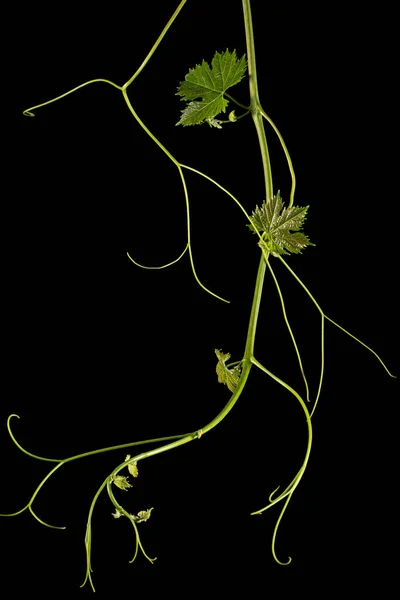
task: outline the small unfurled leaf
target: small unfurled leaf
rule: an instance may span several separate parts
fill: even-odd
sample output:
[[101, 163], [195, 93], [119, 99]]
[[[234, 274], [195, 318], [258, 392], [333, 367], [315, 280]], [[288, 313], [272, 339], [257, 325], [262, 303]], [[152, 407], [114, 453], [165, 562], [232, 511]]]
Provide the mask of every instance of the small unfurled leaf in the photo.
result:
[[247, 67], [245, 54], [241, 59], [237, 59], [236, 51], [231, 52], [227, 50], [223, 53], [215, 53], [211, 63], [211, 69], [207, 62], [203, 60], [201, 65], [197, 64], [186, 76], [184, 81], [180, 83], [177, 94], [185, 101], [190, 102], [182, 112], [180, 121], [176, 124], [185, 126], [198, 124], [208, 121], [211, 126], [215, 126], [212, 121], [219, 113], [225, 112], [229, 101], [223, 96], [227, 89], [240, 82], [244, 75]]
[[235, 111], [233, 110], [230, 112], [228, 117], [231, 122], [236, 122], [237, 120], [235, 113]]
[[218, 377], [218, 382], [227, 385], [228, 389], [232, 392], [234, 392], [237, 386], [241, 373], [241, 365], [237, 365], [232, 369], [228, 368], [226, 361], [230, 359], [231, 355], [228, 353], [225, 354], [218, 350], [215, 351], [218, 361], [216, 368], [216, 372]]
[[129, 472], [134, 478], [138, 477], [139, 471], [138, 473], [137, 461], [135, 461], [130, 463], [129, 462], [128, 467]]
[[151, 516], [151, 512], [153, 509], [153, 507], [145, 511], [140, 511], [136, 514], [138, 515], [131, 515], [135, 522], [136, 521], [138, 523], [147, 521], [150, 517]]
[[117, 508], [114, 514], [113, 512], [112, 515], [115, 518], [119, 518], [123, 516], [123, 512], [122, 514]]
[[295, 253], [300, 253], [307, 245], [313, 245], [305, 234], [299, 231], [303, 226], [309, 206], [303, 207], [293, 206], [285, 209], [279, 192], [268, 202], [264, 202], [260, 208], [257, 206], [253, 212], [251, 218], [252, 225], [248, 225], [253, 232], [257, 232], [262, 236], [262, 240], [259, 245], [266, 248], [273, 256], [278, 256], [282, 254]]
[[127, 477], [118, 475], [113, 476], [113, 482], [118, 488], [122, 490], [126, 490], [132, 486], [129, 482]]

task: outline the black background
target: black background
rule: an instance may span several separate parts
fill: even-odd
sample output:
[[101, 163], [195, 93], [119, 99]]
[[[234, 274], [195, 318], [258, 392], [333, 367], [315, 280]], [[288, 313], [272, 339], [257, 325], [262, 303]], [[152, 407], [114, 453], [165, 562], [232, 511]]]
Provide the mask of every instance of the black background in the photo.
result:
[[[11, 45], [9, 49], [5, 150], [3, 165], [3, 398], [1, 406], [2, 512], [20, 509], [49, 467], [20, 453], [8, 437], [5, 425], [9, 413], [19, 414], [12, 427], [19, 442], [33, 453], [58, 458], [116, 444], [197, 430], [219, 413], [230, 393], [216, 382], [214, 348], [221, 348], [238, 361], [243, 352], [259, 256], [256, 242], [234, 202], [204, 180], [187, 172], [191, 204], [193, 253], [198, 274], [204, 285], [232, 302], [227, 306], [204, 292], [192, 277], [188, 257], [166, 271], [143, 271], [129, 262], [126, 252], [145, 265], [163, 264], [177, 257], [186, 245], [184, 197], [177, 169], [134, 121], [118, 91], [99, 82], [36, 112], [35, 120], [22, 116], [22, 111], [93, 78], [107, 78], [121, 85], [136, 71], [178, 2], [146, 3], [40, 8], [10, 17]], [[278, 567], [271, 557], [270, 542], [278, 507], [257, 518], [248, 514], [266, 504], [271, 490], [292, 480], [304, 457], [307, 430], [302, 411], [293, 397], [255, 369], [237, 405], [221, 425], [199, 441], [142, 463], [135, 488], [118, 496], [132, 512], [154, 506], [152, 519], [141, 527], [142, 541], [150, 556], [159, 557], [153, 567], [141, 556], [130, 566], [134, 539], [127, 521], [111, 519], [112, 508], [104, 492], [96, 507], [93, 525], [93, 577], [98, 590], [132, 591], [142, 580], [147, 590], [161, 580], [205, 586], [209, 575], [223, 582], [315, 577], [315, 573], [340, 580], [351, 570], [353, 581], [387, 578], [395, 559], [389, 548], [398, 523], [391, 496], [397, 450], [393, 423], [398, 387], [368, 351], [327, 323], [326, 330], [326, 378], [314, 423], [314, 444], [308, 469], [281, 523], [276, 547], [280, 558], [293, 557], [290, 567]], [[253, 1], [253, 13], [261, 103], [281, 130], [291, 154], [298, 180], [295, 204], [311, 206], [305, 229], [316, 246], [288, 260], [329, 315], [375, 349], [393, 370], [397, 370], [397, 289], [396, 150], [392, 144], [399, 126], [395, 115], [393, 13], [348, 10], [345, 3], [301, 6]], [[218, 130], [207, 127], [175, 127], [183, 106], [174, 92], [190, 67], [227, 48], [245, 54], [241, 2], [189, 1], [148, 65], [129, 89], [130, 100], [142, 120], [178, 160], [206, 172], [234, 193], [249, 211], [264, 200], [261, 160], [251, 118]], [[90, 593], [79, 589], [85, 570], [84, 541], [85, 521], [92, 497], [104, 478], [126, 455], [124, 450], [66, 465], [46, 485], [35, 502], [36, 512], [49, 522], [68, 526], [64, 532], [44, 528], [27, 513], [2, 521], [3, 568], [17, 591]], [[255, 353], [271, 370], [302, 391], [302, 383], [272, 280], [266, 277]], [[314, 395], [319, 377], [319, 314], [294, 280], [273, 260]], [[291, 182], [283, 154], [272, 131], [267, 127], [275, 188], [288, 200]], [[246, 104], [249, 94], [244, 80], [234, 94]]]

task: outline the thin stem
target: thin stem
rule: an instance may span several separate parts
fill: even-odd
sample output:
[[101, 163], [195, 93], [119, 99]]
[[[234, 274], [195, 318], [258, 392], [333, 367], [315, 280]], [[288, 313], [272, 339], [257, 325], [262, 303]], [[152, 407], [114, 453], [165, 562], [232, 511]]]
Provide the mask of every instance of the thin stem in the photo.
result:
[[173, 14], [159, 36], [144, 60], [140, 66], [130, 79], [122, 86], [126, 89], [137, 77], [147, 64], [154, 53], [181, 10], [185, 4], [187, 0], [182, 0]]
[[[234, 200], [234, 201], [239, 207], [246, 217], [250, 224], [252, 223], [251, 219], [249, 215], [243, 206], [235, 196], [215, 180], [209, 176], [202, 172], [194, 168], [181, 163], [180, 164], [181, 167], [189, 170], [203, 177], [211, 182], [223, 191]], [[262, 239], [260, 235], [259, 234], [259, 238]]]
[[98, 454], [131, 447], [164, 441], [178, 439], [184, 437], [189, 434], [184, 434], [154, 438], [148, 440], [144, 440], [126, 443], [94, 450], [63, 459], [53, 459], [36, 455], [31, 453], [25, 449], [18, 443], [11, 430], [10, 421], [12, 417], [21, 418], [16, 414], [11, 414], [8, 418], [7, 425], [10, 436], [18, 448], [25, 454], [36, 459], [49, 462], [56, 462], [62, 464], [75, 460]]
[[285, 497], [287, 498], [276, 523], [272, 540], [272, 552], [275, 559], [280, 565], [288, 565], [291, 561], [290, 556], [287, 562], [282, 562], [277, 558], [275, 550], [276, 539], [277, 531], [284, 513], [293, 494], [293, 493], [300, 482], [307, 466], [311, 451], [312, 441], [312, 427], [311, 418], [305, 403], [299, 394], [290, 386], [267, 369], [258, 361], [253, 357], [251, 362], [292, 393], [300, 403], [306, 418], [308, 431], [308, 437], [306, 453], [301, 468], [292, 482], [281, 495], [268, 505], [260, 510], [250, 513], [253, 515], [260, 514]]
[[276, 522], [273, 533], [271, 547], [273, 556], [276, 562], [282, 566], [286, 566], [291, 563], [292, 559], [289, 555], [288, 559], [284, 562], [279, 560], [276, 554], [276, 539], [279, 526], [285, 512], [292, 496], [293, 489], [288, 496]]
[[94, 83], [100, 82], [108, 84], [112, 86], [121, 91], [122, 91], [122, 87], [109, 80], [103, 79], [94, 79], [81, 84], [74, 88], [50, 100], [40, 104], [36, 105], [23, 111], [24, 116], [34, 117], [36, 115], [32, 111], [57, 101], [67, 96], [84, 87]]
[[[210, 177], [204, 173], [196, 169], [180, 163], [181, 167], [192, 171], [205, 178], [211, 182], [223, 191], [229, 196], [233, 199], [238, 206], [245, 215], [250, 224], [252, 224], [251, 218], [243, 206], [235, 196], [215, 180]], [[265, 261], [268, 261], [268, 257], [269, 255], [266, 251], [264, 247], [262, 247], [261, 250], [264, 257]], [[255, 230], [255, 234], [259, 237], [260, 241], [263, 239], [261, 235], [258, 230]]]
[[204, 285], [202, 283], [198, 277], [195, 267], [194, 262], [191, 243], [190, 211], [189, 198], [186, 182], [182, 169], [180, 164], [177, 164], [179, 172], [181, 178], [184, 191], [186, 205], [187, 225], [187, 238], [189, 255], [192, 271], [193, 274], [198, 284], [207, 292], [211, 295], [224, 302], [229, 304], [229, 301], [221, 297], [210, 290]]
[[179, 163], [175, 158], [157, 138], [149, 129], [140, 118], [134, 109], [131, 103], [126, 89], [123, 89], [122, 91], [124, 99], [128, 107], [128, 108], [132, 115], [141, 127], [153, 141], [168, 157], [177, 167], [179, 167]]
[[43, 457], [33, 454], [26, 450], [19, 444], [14, 435], [11, 429], [11, 427], [10, 423], [12, 418], [14, 417], [18, 419], [20, 419], [19, 415], [15, 414], [10, 414], [7, 420], [7, 428], [10, 436], [15, 445], [25, 454], [33, 458], [44, 461], [61, 463], [63, 459], [55, 459]]
[[38, 486], [34, 492], [26, 506], [19, 510], [13, 513], [1, 513], [0, 516], [5, 517], [9, 517], [16, 516], [23, 513], [24, 511], [28, 509], [37, 521], [49, 528], [56, 529], [65, 529], [65, 526], [55, 526], [48, 523], [42, 520], [32, 509], [32, 505], [36, 497], [41, 489], [54, 472], [60, 468], [64, 463], [60, 461], [43, 479]]
[[184, 251], [180, 254], [178, 258], [166, 264], [159, 266], [146, 266], [141, 264], [137, 262], [131, 257], [129, 253], [127, 253], [127, 255], [132, 262], [137, 266], [144, 269], [151, 270], [158, 270], [166, 268], [172, 266], [172, 265], [177, 263], [184, 255], [188, 249], [188, 244], [186, 244]]
[[135, 532], [136, 538], [136, 544], [135, 553], [133, 559], [129, 562], [133, 563], [137, 555], [138, 548], [139, 546], [144, 556], [152, 563], [156, 560], [156, 558], [152, 559], [146, 553], [142, 545], [140, 538], [139, 532], [136, 524], [133, 518], [117, 501], [114, 495], [112, 488], [112, 478], [110, 477], [107, 482], [107, 491], [110, 499], [117, 511], [127, 517], [133, 526]]
[[96, 503], [102, 491], [106, 486], [109, 478], [107, 477], [103, 482], [97, 491], [93, 499], [90, 507], [89, 512], [87, 523], [85, 541], [86, 554], [87, 558], [87, 566], [86, 575], [84, 580], [80, 587], [82, 588], [86, 583], [89, 579], [93, 592], [95, 590], [91, 575], [92, 570], [91, 565], [91, 545], [92, 537], [91, 522], [94, 509]]
[[375, 356], [382, 365], [390, 377], [395, 378], [397, 377], [391, 373], [383, 361], [375, 351], [363, 342], [325, 314], [317, 302], [314, 297], [305, 285], [296, 274], [289, 266], [283, 258], [280, 255], [279, 258], [288, 270], [305, 291], [308, 295], [322, 316], [345, 333], [367, 349]]
[[211, 295], [224, 302], [229, 304], [229, 301], [221, 297], [210, 290], [200, 281], [195, 268], [194, 263], [191, 245], [190, 209], [189, 198], [186, 182], [180, 163], [175, 158], [155, 136], [148, 128], [139, 117], [133, 108], [125, 88], [122, 92], [126, 103], [132, 115], [142, 128], [157, 145], [168, 157], [176, 166], [180, 175], [184, 191], [186, 207], [187, 233], [187, 245], [193, 274], [198, 284], [207, 292]]
[[246, 111], [250, 111], [251, 109], [252, 108], [248, 106], [244, 104], [243, 104], [236, 99], [231, 95], [226, 92], [225, 91], [224, 96], [233, 102], [240, 107], [246, 110]]
[[292, 330], [289, 322], [287, 316], [285, 305], [282, 293], [277, 279], [271, 265], [269, 260], [267, 260], [267, 264], [277, 289], [278, 293], [281, 303], [282, 310], [285, 322], [290, 335], [294, 346], [303, 380], [305, 384], [306, 392], [306, 396], [307, 402], [310, 402], [309, 393], [309, 388], [307, 379], [304, 370], [299, 350]]
[[57, 462], [58, 464], [45, 476], [37, 487], [26, 506], [18, 511], [11, 513], [1, 513], [0, 516], [16, 516], [28, 509], [37, 521], [48, 527], [58, 529], [65, 529], [65, 527], [54, 526], [40, 519], [32, 509], [32, 505], [36, 497], [43, 486], [46, 482], [53, 474], [57, 470], [63, 465], [69, 462], [102, 453], [125, 448], [130, 448], [139, 445], [171, 440], [180, 439], [190, 434], [184, 434], [177, 436], [169, 436], [136, 442], [132, 442], [120, 445], [98, 449], [63, 459], [51, 459], [33, 454], [24, 449], [17, 441], [11, 430], [10, 423], [11, 418], [14, 417], [21, 418], [17, 415], [13, 414], [8, 417], [7, 426], [12, 440], [23, 453], [33, 458], [48, 462]]
[[259, 110], [266, 120], [267, 120], [274, 130], [278, 137], [285, 154], [287, 160], [288, 166], [291, 176], [292, 184], [291, 188], [290, 199], [288, 207], [292, 207], [294, 201], [294, 197], [296, 185], [296, 179], [294, 170], [291, 158], [284, 141], [282, 136], [274, 122], [272, 120], [263, 109], [260, 105]]
[[319, 384], [316, 397], [313, 408], [310, 414], [311, 419], [316, 409], [321, 392], [323, 380], [324, 373], [325, 359], [325, 352], [324, 329], [324, 323], [325, 317], [322, 313], [321, 318], [321, 364], [320, 377]]
[[229, 301], [221, 297], [210, 290], [200, 281], [195, 269], [190, 239], [190, 224], [189, 201], [186, 185], [183, 173], [179, 163], [173, 156], [150, 131], [140, 119], [134, 110], [130, 102], [127, 92], [128, 87], [140, 73], [152, 56], [170, 27], [183, 7], [187, 0], [182, 0], [148, 54], [142, 64], [132, 77], [122, 86], [120, 86], [108, 80], [102, 79], [91, 80], [80, 85], [57, 97], [48, 101], [25, 110], [23, 114], [33, 117], [34, 115], [33, 110], [59, 100], [88, 85], [97, 82], [105, 82], [120, 90], [130, 111], [136, 120], [143, 129], [176, 166], [178, 168], [184, 189], [186, 205], [188, 241], [186, 249], [189, 251], [189, 256], [193, 274], [198, 284], [209, 294], [224, 302], [229, 303]]

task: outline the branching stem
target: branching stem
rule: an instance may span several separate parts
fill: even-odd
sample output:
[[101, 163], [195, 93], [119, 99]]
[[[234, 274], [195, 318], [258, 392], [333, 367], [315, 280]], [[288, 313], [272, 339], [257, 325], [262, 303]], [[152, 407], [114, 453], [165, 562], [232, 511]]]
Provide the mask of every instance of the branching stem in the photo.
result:
[[[186, 434], [155, 438], [98, 449], [62, 459], [57, 459], [39, 456], [23, 448], [16, 439], [11, 429], [11, 418], [20, 416], [13, 414], [8, 417], [7, 426], [11, 439], [18, 448], [29, 457], [42, 461], [56, 463], [39, 484], [25, 507], [18, 511], [4, 516], [16, 516], [27, 510], [41, 523], [48, 527], [63, 529], [46, 523], [33, 510], [32, 505], [43, 486], [60, 467], [72, 461], [102, 453], [148, 444], [153, 445], [151, 449], [143, 451], [132, 458], [128, 455], [124, 462], [119, 463], [100, 485], [90, 505], [86, 527], [85, 544], [87, 564], [84, 586], [88, 580], [94, 592], [91, 563], [92, 519], [95, 506], [102, 491], [106, 488], [111, 502], [116, 510], [115, 517], [124, 516], [131, 522], [135, 533], [135, 550], [132, 562], [136, 558], [139, 548], [149, 561], [154, 562], [143, 549], [136, 521], [147, 520], [151, 510], [138, 513], [137, 517], [127, 512], [116, 499], [113, 492], [113, 483], [130, 487], [125, 477], [117, 475], [128, 466], [131, 472], [139, 462], [179, 447], [198, 439], [216, 427], [230, 412], [244, 389], [253, 365], [265, 373], [294, 396], [300, 404], [306, 419], [308, 437], [304, 458], [300, 468], [293, 479], [281, 493], [277, 487], [269, 496], [269, 504], [251, 514], [260, 514], [280, 502], [284, 502], [276, 522], [272, 538], [272, 554], [277, 563], [284, 565], [291, 563], [291, 557], [285, 563], [279, 560], [276, 553], [276, 539], [279, 526], [292, 496], [304, 475], [310, 455], [313, 435], [311, 418], [316, 408], [321, 391], [324, 372], [324, 325], [326, 319], [362, 345], [375, 355], [390, 376], [394, 377], [378, 355], [372, 349], [326, 315], [305, 285], [280, 255], [280, 261], [306, 292], [321, 315], [321, 365], [319, 386], [311, 414], [304, 400], [291, 386], [270, 371], [254, 357], [255, 340], [262, 294], [267, 267], [276, 287], [280, 301], [284, 320], [294, 347], [306, 390], [306, 402], [310, 401], [309, 389], [297, 343], [287, 316], [283, 295], [277, 278], [271, 265], [270, 252], [275, 255], [272, 248], [261, 243], [261, 254], [256, 279], [243, 357], [225, 366], [242, 365], [237, 370], [241, 375], [230, 388], [234, 390], [224, 408], [208, 423], [200, 429]], [[131, 114], [141, 128], [176, 167], [179, 173], [185, 199], [187, 231], [185, 248], [178, 258], [160, 266], [145, 266], [136, 261], [127, 253], [129, 259], [137, 266], [147, 269], [162, 269], [174, 265], [188, 252], [193, 274], [198, 284], [208, 293], [224, 302], [228, 302], [204, 286], [196, 272], [192, 250], [189, 194], [184, 174], [185, 169], [191, 171], [205, 178], [229, 196], [236, 204], [252, 225], [252, 219], [242, 204], [234, 195], [219, 183], [204, 173], [177, 160], [144, 123], [133, 107], [128, 94], [128, 89], [146, 66], [185, 4], [187, 0], [182, 0], [137, 70], [122, 86], [106, 79], [92, 79], [48, 101], [26, 109], [24, 114], [33, 118], [35, 110], [62, 99], [86, 86], [96, 83], [105, 83], [120, 91]], [[263, 168], [266, 203], [274, 199], [272, 174], [267, 141], [264, 126], [264, 119], [269, 123], [278, 137], [286, 157], [292, 181], [289, 204], [289, 208], [293, 207], [296, 182], [292, 161], [282, 136], [274, 123], [262, 107], [259, 98], [254, 37], [250, 0], [242, 0], [249, 78], [250, 105], [246, 106], [225, 92], [225, 97], [231, 100], [246, 111], [240, 118], [251, 112], [257, 135]], [[210, 119], [208, 123], [218, 127], [223, 121]], [[256, 229], [257, 235], [262, 243], [262, 237]], [[230, 115], [231, 121], [236, 119]]]

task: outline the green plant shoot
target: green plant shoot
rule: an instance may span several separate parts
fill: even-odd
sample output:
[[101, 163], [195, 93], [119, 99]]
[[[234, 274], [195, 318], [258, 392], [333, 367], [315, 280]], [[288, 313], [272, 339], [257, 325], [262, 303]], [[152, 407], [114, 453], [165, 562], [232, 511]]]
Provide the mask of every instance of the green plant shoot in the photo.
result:
[[[294, 195], [296, 182], [292, 162], [280, 132], [261, 105], [258, 88], [255, 47], [250, 0], [242, 1], [247, 54], [238, 59], [235, 49], [217, 53], [202, 62], [189, 69], [184, 79], [179, 84], [177, 94], [186, 105], [177, 124], [184, 126], [200, 125], [223, 129], [246, 117], [252, 118], [258, 138], [264, 178], [265, 197], [260, 207], [256, 205], [251, 214], [231, 192], [205, 173], [181, 162], [166, 148], [139, 117], [126, 91], [137, 78], [165, 37], [187, 0], [182, 0], [137, 71], [122, 85], [103, 79], [90, 80], [59, 96], [25, 110], [25, 115], [32, 117], [40, 109], [53, 102], [64, 100], [71, 94], [92, 83], [101, 82], [116, 89], [137, 123], [179, 172], [186, 209], [186, 244], [181, 254], [173, 261], [156, 267], [142, 265], [129, 255], [131, 262], [142, 268], [162, 269], [171, 266], [188, 255], [194, 278], [202, 289], [218, 300], [227, 301], [202, 283], [196, 272], [192, 249], [189, 192], [185, 174], [188, 170], [205, 179], [228, 196], [234, 210], [238, 208], [243, 222], [257, 238], [248, 237], [249, 244], [257, 240], [259, 248], [259, 263], [250, 313], [245, 346], [237, 361], [229, 364], [231, 354], [216, 350], [216, 393], [220, 390], [217, 383], [221, 383], [229, 389], [230, 396], [224, 408], [208, 423], [188, 433], [120, 444], [61, 459], [49, 458], [32, 454], [20, 445], [12, 430], [12, 421], [19, 417], [15, 413], [9, 416], [7, 425], [12, 441], [23, 453], [40, 461], [51, 463], [51, 468], [23, 508], [5, 516], [16, 516], [28, 510], [37, 521], [48, 527], [59, 529], [63, 527], [49, 523], [37, 515], [33, 507], [34, 501], [44, 485], [55, 472], [68, 463], [101, 453], [128, 449], [131, 453], [121, 460], [100, 484], [88, 510], [85, 543], [87, 568], [83, 584], [89, 583], [94, 591], [92, 571], [92, 520], [95, 507], [100, 494], [107, 491], [114, 519], [125, 518], [133, 529], [135, 540], [132, 563], [140, 551], [149, 562], [156, 560], [147, 555], [141, 541], [142, 524], [150, 519], [153, 508], [140, 510], [134, 516], [120, 503], [141, 484], [140, 472], [145, 468], [141, 462], [201, 438], [215, 428], [232, 409], [245, 389], [252, 367], [258, 369], [287, 391], [296, 400], [305, 418], [305, 450], [302, 454], [301, 465], [289, 483], [282, 489], [278, 488], [271, 493], [264, 507], [254, 511], [252, 515], [259, 514], [280, 503], [280, 508], [272, 538], [272, 554], [277, 564], [286, 565], [291, 562], [290, 556], [278, 557], [276, 549], [278, 529], [288, 505], [306, 469], [312, 446], [312, 418], [320, 396], [324, 373], [324, 329], [326, 320], [355, 340], [375, 356], [389, 375], [393, 376], [380, 357], [369, 347], [326, 315], [312, 294], [284, 259], [283, 255], [299, 254], [312, 244], [303, 229], [309, 207], [294, 206]], [[255, 355], [254, 348], [262, 292], [266, 275], [271, 277], [281, 304], [282, 316], [290, 336], [304, 384], [304, 390], [296, 390], [261, 363]], [[321, 353], [318, 391], [314, 399], [310, 399], [309, 388], [298, 346], [287, 316], [283, 294], [273, 268], [274, 259], [278, 260], [306, 293], [321, 316]], [[292, 183], [290, 197], [285, 207], [279, 191], [274, 192], [270, 160], [264, 125], [266, 121], [278, 137], [287, 160]], [[247, 79], [250, 100], [247, 106], [240, 103], [231, 95], [232, 88]], [[229, 102], [237, 107], [226, 115]], [[144, 444], [151, 449], [141, 451], [135, 447]], [[179, 81], [182, 74], [176, 73], [175, 80]], [[175, 126], [171, 115], [171, 126]]]

